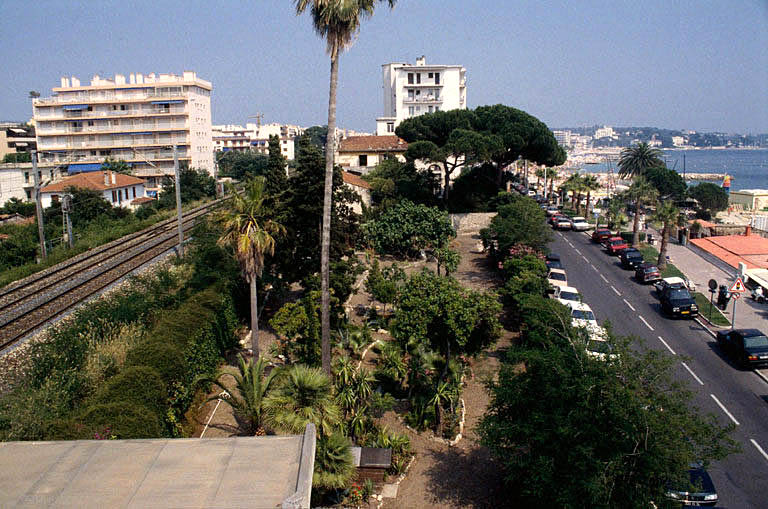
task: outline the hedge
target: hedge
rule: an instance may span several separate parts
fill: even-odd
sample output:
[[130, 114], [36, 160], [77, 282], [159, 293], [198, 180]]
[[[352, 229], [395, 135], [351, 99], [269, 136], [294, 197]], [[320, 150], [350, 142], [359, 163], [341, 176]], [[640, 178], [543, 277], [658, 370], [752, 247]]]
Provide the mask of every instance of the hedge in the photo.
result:
[[[631, 232], [621, 232], [620, 235], [622, 239], [629, 243], [631, 243], [633, 239], [633, 232], [629, 231]], [[646, 236], [645, 232], [638, 232], [639, 238], [639, 242], [644, 242], [646, 238]]]

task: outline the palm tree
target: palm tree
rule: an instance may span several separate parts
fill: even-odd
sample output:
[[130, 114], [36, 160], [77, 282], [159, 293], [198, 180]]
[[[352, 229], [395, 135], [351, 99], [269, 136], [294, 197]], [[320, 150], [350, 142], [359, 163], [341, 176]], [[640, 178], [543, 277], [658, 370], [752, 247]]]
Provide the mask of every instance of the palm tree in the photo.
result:
[[661, 158], [662, 152], [658, 149], [650, 147], [647, 143], [643, 142], [635, 146], [623, 149], [618, 163], [618, 173], [621, 178], [625, 178], [628, 176], [634, 177], [643, 175], [647, 169], [655, 167], [664, 166], [664, 163]]
[[657, 199], [658, 192], [654, 186], [642, 176], [636, 176], [632, 184], [626, 192], [626, 197], [634, 203], [635, 207], [633, 226], [633, 237], [632, 246], [637, 247], [639, 243], [639, 226], [640, 208], [643, 204], [652, 203]]
[[314, 467], [313, 486], [328, 489], [339, 489], [347, 487], [355, 473], [354, 461], [349, 440], [339, 432], [335, 432], [327, 436], [318, 435]]
[[223, 209], [218, 215], [218, 219], [224, 231], [218, 241], [219, 245], [228, 245], [232, 246], [242, 271], [250, 285], [250, 304], [253, 356], [259, 358], [257, 278], [262, 276], [265, 254], [274, 255], [275, 236], [285, 232], [285, 227], [268, 217], [272, 211], [267, 204], [269, 197], [265, 191], [265, 179], [260, 176], [246, 182], [244, 192], [240, 194], [230, 187], [231, 199], [231, 207]]
[[327, 375], [331, 376], [329, 266], [331, 210], [333, 191], [332, 187], [335, 151], [336, 111], [336, 93], [338, 78], [338, 59], [341, 52], [353, 43], [362, 19], [372, 16], [377, 2], [387, 1], [390, 7], [394, 7], [396, 0], [294, 0], [297, 15], [301, 15], [310, 7], [314, 29], [327, 43], [327, 51], [331, 59], [326, 151], [326, 161], [321, 244], [321, 314], [322, 336], [322, 366]]
[[[220, 399], [232, 407], [236, 414], [245, 419], [250, 427], [249, 431], [259, 436], [265, 434], [264, 427], [266, 414], [264, 410], [264, 400], [270, 389], [273, 381], [279, 370], [273, 369], [268, 376], [264, 376], [268, 362], [259, 357], [255, 362], [251, 360], [246, 361], [242, 356], [238, 356], [238, 373], [233, 374], [226, 371], [220, 370], [213, 379], [201, 378], [196, 383], [209, 382], [223, 390], [223, 398], [218, 396], [210, 398], [211, 400]], [[235, 379], [236, 394], [219, 381], [225, 376], [231, 376]]]
[[582, 182], [584, 191], [585, 190], [587, 194], [586, 201], [588, 202], [586, 203], [585, 216], [589, 217], [590, 212], [591, 198], [591, 192], [600, 189], [601, 187], [600, 183], [594, 175], [585, 175]]
[[660, 271], [663, 271], [666, 265], [667, 248], [670, 234], [673, 228], [679, 224], [680, 214], [680, 210], [670, 201], [661, 201], [658, 205], [653, 217], [655, 220], [663, 223], [661, 243], [657, 265]]
[[434, 394], [427, 404], [432, 406], [435, 412], [436, 424], [436, 432], [438, 437], [442, 437], [443, 429], [443, 408], [446, 403], [451, 403], [453, 395], [453, 390], [448, 382], [440, 382], [436, 388]]
[[330, 379], [322, 370], [301, 365], [295, 365], [282, 372], [275, 386], [270, 392], [264, 403], [272, 426], [281, 431], [296, 434], [302, 434], [307, 423], [313, 423], [320, 434], [328, 435], [339, 425], [341, 415], [337, 404], [335, 400]]
[[[553, 192], [554, 180], [558, 175], [558, 170], [555, 168], [547, 168], [547, 178], [549, 178], [549, 191], [548, 198], [552, 199], [551, 198]], [[545, 185], [546, 187], [546, 183], [545, 181]]]

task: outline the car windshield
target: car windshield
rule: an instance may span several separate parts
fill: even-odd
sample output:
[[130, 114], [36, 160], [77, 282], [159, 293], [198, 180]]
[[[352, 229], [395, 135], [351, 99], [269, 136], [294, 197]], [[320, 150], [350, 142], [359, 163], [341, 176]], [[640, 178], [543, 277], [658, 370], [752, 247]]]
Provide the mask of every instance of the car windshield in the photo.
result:
[[559, 273], [551, 273], [549, 277], [549, 279], [561, 281], [566, 281], [566, 277], [565, 274]]
[[572, 318], [593, 321], [596, 319], [592, 311], [586, 310], [572, 310]]
[[625, 253], [626, 258], [642, 258], [642, 253], [641, 253], [637, 251], [631, 251]]
[[589, 340], [587, 348], [589, 351], [599, 353], [610, 354], [612, 350], [610, 345], [605, 341]]
[[574, 301], [578, 301], [579, 299], [578, 293], [568, 292], [561, 292], [559, 298], [565, 300]]
[[650, 267], [646, 267], [644, 270], [645, 273], [651, 273], [656, 272], [659, 270], [654, 266]]
[[752, 336], [744, 338], [744, 344], [745, 348], [753, 348], [768, 347], [768, 337], [764, 335], [760, 336]]
[[684, 289], [677, 288], [677, 289], [674, 288], [669, 291], [669, 300], [687, 300], [692, 299], [688, 291]]
[[611, 245], [617, 246], [616, 245], [624, 244], [624, 241], [622, 240], [613, 240], [612, 242], [611, 240]]

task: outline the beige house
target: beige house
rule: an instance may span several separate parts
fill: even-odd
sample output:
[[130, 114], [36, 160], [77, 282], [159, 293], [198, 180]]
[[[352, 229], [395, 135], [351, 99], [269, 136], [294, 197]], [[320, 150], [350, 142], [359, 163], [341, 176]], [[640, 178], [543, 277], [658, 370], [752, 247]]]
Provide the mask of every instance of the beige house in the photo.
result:
[[355, 136], [347, 138], [341, 140], [337, 154], [336, 163], [349, 172], [361, 175], [366, 174], [384, 160], [388, 158], [395, 158], [401, 161], [405, 161], [405, 153], [408, 143], [396, 136], [386, 135], [384, 136]]
[[[370, 184], [358, 176], [343, 170], [342, 174], [344, 185], [357, 193], [360, 197], [362, 202], [366, 207], [370, 207], [371, 203], [371, 188]], [[362, 205], [359, 203], [354, 203], [352, 206], [353, 211], [359, 214], [362, 214]]]
[[756, 211], [760, 211], [768, 207], [768, 190], [764, 189], [745, 189], [737, 191], [731, 191], [729, 194], [729, 205], [742, 205], [745, 210]]

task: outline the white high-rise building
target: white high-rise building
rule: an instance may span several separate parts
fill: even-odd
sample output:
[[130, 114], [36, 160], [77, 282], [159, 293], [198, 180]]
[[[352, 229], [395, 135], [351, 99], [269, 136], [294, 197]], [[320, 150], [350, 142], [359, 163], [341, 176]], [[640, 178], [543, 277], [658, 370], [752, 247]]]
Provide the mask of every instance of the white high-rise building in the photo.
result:
[[382, 65], [384, 115], [376, 119], [378, 135], [394, 134], [395, 128], [405, 119], [431, 112], [467, 108], [466, 95], [466, 69], [459, 65], [426, 65], [426, 58], [422, 56], [416, 60], [416, 64], [392, 63]]
[[210, 97], [213, 84], [197, 77], [196, 72], [186, 71], [180, 76], [172, 74], [131, 74], [127, 77], [119, 74], [110, 79], [95, 75], [89, 85], [82, 85], [77, 77], [61, 78], [61, 86], [53, 89], [53, 97], [34, 99], [33, 106], [40, 166], [66, 166], [69, 174], [99, 170], [102, 162], [107, 158], [125, 161], [133, 167], [133, 175], [148, 178], [148, 187], [152, 188], [160, 182], [156, 177], [173, 174], [173, 145], [177, 146], [178, 159], [192, 167], [213, 171], [213, 152]]

